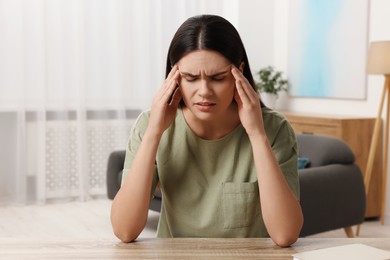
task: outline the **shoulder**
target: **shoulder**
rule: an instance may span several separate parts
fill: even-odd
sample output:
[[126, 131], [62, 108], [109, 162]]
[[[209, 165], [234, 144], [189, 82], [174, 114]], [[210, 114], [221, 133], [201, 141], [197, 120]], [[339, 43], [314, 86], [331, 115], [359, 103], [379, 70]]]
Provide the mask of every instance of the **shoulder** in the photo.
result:
[[290, 126], [290, 125], [286, 117], [281, 113], [271, 109], [264, 107], [262, 110], [263, 119], [264, 123], [264, 127], [269, 130], [274, 131], [280, 128], [281, 127], [286, 127]]
[[262, 111], [263, 119], [266, 120], [276, 123], [285, 121], [287, 120], [285, 116], [281, 113], [277, 111], [271, 109], [267, 107], [262, 107]]
[[136, 129], [141, 132], [144, 132], [146, 129], [148, 125], [150, 117], [150, 108], [149, 110], [145, 110], [140, 113], [135, 121], [133, 125], [133, 130], [137, 130]]
[[277, 111], [270, 109], [266, 107], [262, 107], [262, 111], [264, 126], [265, 130], [269, 140], [272, 144], [274, 142], [276, 138], [281, 139], [290, 139], [295, 140], [295, 136], [294, 131], [291, 126], [286, 117], [281, 113]]

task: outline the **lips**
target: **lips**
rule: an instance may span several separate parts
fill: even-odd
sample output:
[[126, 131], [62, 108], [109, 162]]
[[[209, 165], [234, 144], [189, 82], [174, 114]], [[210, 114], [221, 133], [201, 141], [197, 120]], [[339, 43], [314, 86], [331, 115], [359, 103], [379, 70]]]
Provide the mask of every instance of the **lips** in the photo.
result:
[[200, 102], [196, 103], [196, 105], [203, 106], [214, 106], [215, 104], [216, 103], [208, 102]]
[[216, 104], [217, 103], [207, 102], [198, 102], [196, 103], [195, 104], [195, 105], [200, 111], [205, 112], [211, 111]]

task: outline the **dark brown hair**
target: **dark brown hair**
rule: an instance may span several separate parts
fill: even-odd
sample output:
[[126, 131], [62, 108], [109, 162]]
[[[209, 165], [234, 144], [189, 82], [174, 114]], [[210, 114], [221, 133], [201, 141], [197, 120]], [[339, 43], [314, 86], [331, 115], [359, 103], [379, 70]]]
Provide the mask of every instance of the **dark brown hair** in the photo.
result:
[[255, 83], [250, 68], [246, 52], [243, 44], [238, 32], [230, 22], [220, 16], [212, 15], [202, 15], [189, 18], [179, 27], [172, 40], [168, 52], [166, 70], [166, 78], [173, 67], [183, 56], [192, 51], [199, 50], [210, 50], [218, 52], [234, 64], [238, 68], [243, 61], [244, 65], [243, 74], [244, 75], [255, 90], [256, 90]]

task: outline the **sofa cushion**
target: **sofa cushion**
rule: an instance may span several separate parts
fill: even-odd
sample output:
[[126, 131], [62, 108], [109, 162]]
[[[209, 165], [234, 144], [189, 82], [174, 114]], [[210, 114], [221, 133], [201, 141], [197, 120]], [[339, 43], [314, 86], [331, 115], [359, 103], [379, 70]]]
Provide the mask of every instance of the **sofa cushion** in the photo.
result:
[[355, 162], [355, 157], [352, 151], [349, 147], [348, 144], [343, 141], [342, 140], [330, 137], [318, 135], [304, 134], [297, 135], [297, 140], [299, 152], [299, 157], [305, 157], [310, 158], [310, 168], [315, 167], [332, 164], [351, 164]]

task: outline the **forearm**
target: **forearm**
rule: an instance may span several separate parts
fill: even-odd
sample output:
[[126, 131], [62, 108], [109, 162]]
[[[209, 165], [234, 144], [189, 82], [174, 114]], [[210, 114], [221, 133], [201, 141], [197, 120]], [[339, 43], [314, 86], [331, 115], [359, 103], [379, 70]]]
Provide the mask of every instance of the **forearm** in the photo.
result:
[[128, 174], [116, 196], [112, 204], [111, 215], [111, 221], [115, 235], [124, 242], [130, 242], [137, 238], [142, 231], [146, 223], [147, 219], [151, 193], [151, 189], [156, 155], [158, 146], [161, 136], [146, 131]]
[[252, 145], [259, 186], [260, 196], [260, 200], [264, 222], [271, 237], [279, 246], [287, 246], [295, 242], [299, 235], [303, 222], [303, 217], [300, 205], [298, 200], [288, 185], [279, 166], [266, 136], [264, 134], [251, 137]]
[[114, 232], [118, 238], [125, 242], [130, 242], [137, 238], [143, 229], [146, 223], [150, 201], [152, 181], [158, 147], [161, 137], [164, 132], [172, 123], [175, 118], [178, 107], [182, 97], [180, 92], [176, 88], [180, 74], [176, 64], [168, 75], [162, 86], [158, 91], [153, 99], [150, 115], [148, 119], [148, 125], [128, 174], [116, 196], [113, 201], [111, 213], [111, 219]]

